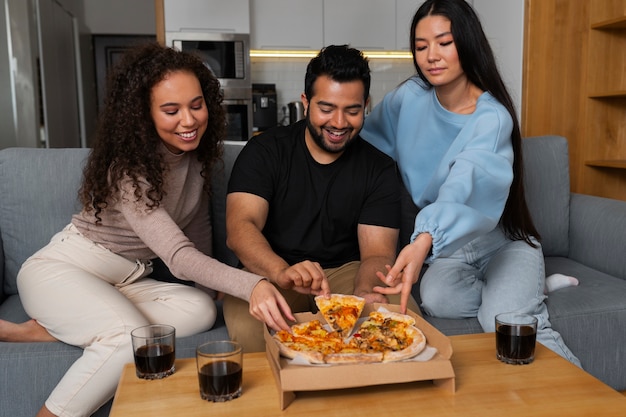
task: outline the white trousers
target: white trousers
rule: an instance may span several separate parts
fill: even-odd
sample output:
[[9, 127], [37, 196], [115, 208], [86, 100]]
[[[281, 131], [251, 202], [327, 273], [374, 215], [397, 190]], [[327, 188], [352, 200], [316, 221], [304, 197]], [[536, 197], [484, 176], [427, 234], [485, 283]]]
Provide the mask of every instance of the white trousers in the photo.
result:
[[44, 404], [53, 413], [60, 416], [89, 416], [113, 396], [124, 365], [133, 361], [130, 333], [134, 328], [149, 324], [168, 324], [175, 327], [177, 338], [203, 332], [213, 326], [216, 318], [216, 306], [211, 297], [201, 290], [190, 286], [160, 282], [147, 277], [152, 269], [144, 263], [130, 261], [94, 243], [80, 234], [74, 226], [70, 225], [53, 237], [48, 245], [33, 255], [23, 264], [17, 279], [19, 293], [26, 312], [60, 341], [83, 348], [83, 354], [69, 369]]

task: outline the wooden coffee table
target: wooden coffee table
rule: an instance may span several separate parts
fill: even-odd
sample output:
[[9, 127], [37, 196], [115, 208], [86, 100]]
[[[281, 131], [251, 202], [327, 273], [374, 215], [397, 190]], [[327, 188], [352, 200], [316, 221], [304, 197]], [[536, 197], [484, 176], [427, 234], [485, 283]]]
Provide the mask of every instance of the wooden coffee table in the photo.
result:
[[535, 361], [529, 365], [506, 365], [495, 359], [495, 335], [491, 333], [456, 336], [450, 337], [454, 351], [452, 361], [456, 376], [456, 393], [451, 393], [438, 387], [427, 381], [328, 391], [298, 392], [295, 400], [284, 411], [280, 411], [278, 390], [265, 353], [244, 354], [243, 394], [240, 398], [224, 403], [210, 403], [200, 399], [194, 358], [176, 360], [176, 374], [162, 380], [150, 381], [138, 379], [135, 375], [134, 363], [126, 365], [114, 399], [110, 417], [149, 416], [153, 417], [179, 415], [190, 417], [199, 416], [272, 416], [277, 415], [318, 417], [323, 416], [350, 416], [368, 417], [415, 415], [434, 417], [439, 416], [508, 416], [569, 416], [626, 416], [626, 398], [622, 395], [541, 345], [537, 345]]

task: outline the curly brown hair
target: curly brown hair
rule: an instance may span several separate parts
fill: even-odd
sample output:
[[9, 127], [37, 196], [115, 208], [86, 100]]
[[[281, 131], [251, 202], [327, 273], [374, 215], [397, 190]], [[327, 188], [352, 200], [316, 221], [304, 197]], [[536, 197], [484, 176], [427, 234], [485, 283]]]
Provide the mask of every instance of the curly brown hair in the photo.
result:
[[126, 53], [108, 75], [107, 92], [91, 152], [83, 172], [83, 182], [79, 192], [79, 198], [85, 211], [93, 211], [98, 223], [100, 214], [118, 193], [120, 181], [127, 176], [133, 181], [137, 201], [142, 197], [138, 178], [144, 178], [151, 187], [145, 191], [148, 208], [158, 207], [165, 193], [164, 189], [166, 166], [158, 150], [161, 139], [157, 133], [150, 111], [152, 88], [169, 74], [176, 71], [187, 71], [195, 74], [200, 83], [209, 116], [207, 129], [195, 151], [198, 160], [202, 162], [202, 175], [205, 179], [204, 190], [210, 194], [210, 175], [215, 164], [220, 161], [223, 153], [223, 139], [225, 132], [225, 113], [222, 105], [223, 97], [219, 82], [199, 58], [190, 53], [180, 51], [154, 43], [135, 46]]

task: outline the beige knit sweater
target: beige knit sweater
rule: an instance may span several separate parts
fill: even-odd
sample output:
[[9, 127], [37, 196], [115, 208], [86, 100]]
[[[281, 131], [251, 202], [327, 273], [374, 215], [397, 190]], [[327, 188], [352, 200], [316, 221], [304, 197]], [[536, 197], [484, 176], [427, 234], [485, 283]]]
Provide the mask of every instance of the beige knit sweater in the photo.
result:
[[158, 257], [162, 259], [174, 275], [180, 279], [193, 281], [209, 288], [235, 296], [248, 301], [255, 285], [263, 278], [245, 271], [231, 267], [212, 258], [212, 232], [209, 211], [209, 198], [203, 191], [204, 178], [200, 176], [201, 166], [194, 152], [174, 155], [163, 146], [161, 150], [169, 166], [165, 179], [166, 193], [158, 209], [148, 210], [144, 200], [136, 201], [130, 179], [121, 184], [121, 195], [100, 214], [102, 221], [98, 225], [92, 212], [83, 211], [73, 216], [72, 222], [85, 237], [130, 260], [148, 260]]

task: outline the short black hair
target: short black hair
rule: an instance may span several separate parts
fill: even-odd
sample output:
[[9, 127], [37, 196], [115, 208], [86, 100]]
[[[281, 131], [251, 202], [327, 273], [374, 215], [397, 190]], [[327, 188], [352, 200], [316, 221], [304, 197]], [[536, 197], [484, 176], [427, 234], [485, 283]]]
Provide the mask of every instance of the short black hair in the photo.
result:
[[362, 81], [364, 86], [364, 100], [368, 100], [371, 81], [371, 72], [369, 66], [369, 62], [362, 52], [347, 45], [331, 45], [321, 49], [318, 55], [311, 60], [307, 67], [305, 78], [305, 97], [310, 101], [313, 95], [313, 85], [318, 77], [325, 75], [338, 82], [346, 82], [358, 80]]

